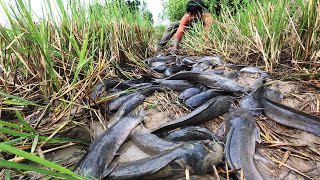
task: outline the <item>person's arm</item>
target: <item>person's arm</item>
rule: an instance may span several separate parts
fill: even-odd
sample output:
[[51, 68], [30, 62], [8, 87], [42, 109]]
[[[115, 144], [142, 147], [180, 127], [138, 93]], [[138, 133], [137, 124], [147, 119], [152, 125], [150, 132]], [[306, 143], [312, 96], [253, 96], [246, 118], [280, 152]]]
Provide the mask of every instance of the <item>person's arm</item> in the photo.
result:
[[180, 23], [175, 36], [174, 42], [174, 46], [171, 48], [174, 50], [176, 50], [178, 46], [178, 45], [182, 38], [184, 34], [184, 31], [187, 25], [189, 24], [190, 20], [190, 16], [191, 15], [188, 14], [184, 15], [180, 21]]
[[213, 18], [211, 14], [209, 13], [203, 13], [202, 16], [203, 21], [204, 25], [204, 27], [205, 31], [209, 31], [210, 28], [212, 24], [213, 20]]

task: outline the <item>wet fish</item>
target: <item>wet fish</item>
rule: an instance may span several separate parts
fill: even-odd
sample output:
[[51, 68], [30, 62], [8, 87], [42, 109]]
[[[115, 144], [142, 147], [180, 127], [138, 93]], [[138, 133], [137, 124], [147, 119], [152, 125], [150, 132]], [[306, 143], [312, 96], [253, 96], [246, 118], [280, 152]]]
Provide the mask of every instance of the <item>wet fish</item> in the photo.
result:
[[222, 70], [218, 70], [214, 69], [215, 70], [208, 70], [204, 73], [210, 74], [210, 73], [218, 75], [226, 78], [232, 80], [236, 80], [238, 76], [239, 76], [237, 72], [229, 72], [229, 73]]
[[185, 58], [181, 58], [177, 64], [180, 65], [184, 65], [189, 67], [195, 64], [196, 62], [192, 59], [188, 57], [183, 57]]
[[187, 99], [200, 93], [204, 90], [204, 87], [202, 88], [198, 86], [194, 86], [196, 87], [191, 87], [185, 90], [179, 95], [178, 99], [182, 101], [183, 102]]
[[222, 161], [223, 155], [223, 147], [219, 144], [215, 142], [211, 141], [202, 141], [198, 142], [192, 143], [187, 143], [180, 146], [174, 149], [166, 151], [157, 155], [131, 162], [119, 164], [109, 176], [104, 179], [115, 179], [119, 180], [124, 179], [161, 179], [168, 178], [172, 179], [184, 176], [185, 174], [185, 169], [188, 168], [191, 175], [198, 175], [205, 174], [211, 171], [212, 165], [216, 165]]
[[177, 56], [172, 55], [170, 56], [163, 56], [150, 58], [145, 61], [145, 63], [149, 65], [150, 67], [152, 63], [158, 62], [167, 64], [171, 64], [176, 62], [179, 57]]
[[156, 135], [150, 133], [152, 132], [144, 127], [138, 126], [133, 132], [131, 136], [131, 140], [133, 140], [134, 144], [141, 149], [141, 150], [150, 155], [154, 155], [158, 154], [167, 150], [173, 149], [181, 145], [178, 143], [174, 143], [160, 138]]
[[252, 180], [263, 180], [264, 178], [258, 170], [254, 163], [254, 157], [256, 144], [256, 140], [259, 141], [258, 136], [258, 131], [256, 126], [254, 117], [245, 109], [239, 108], [232, 111], [226, 116], [225, 121], [225, 125], [227, 134], [226, 136], [225, 157], [229, 165], [233, 169], [243, 169], [245, 179]]
[[170, 76], [184, 70], [186, 70], [190, 69], [184, 66], [172, 66], [168, 68], [167, 68], [164, 73], [165, 76]]
[[204, 92], [202, 92], [189, 98], [184, 102], [186, 106], [192, 109], [194, 109], [200, 106], [206, 102], [210, 99], [217, 96], [222, 95], [226, 95], [226, 93], [224, 92], [210, 89]]
[[252, 92], [244, 96], [240, 101], [240, 107], [244, 108], [250, 111], [251, 114], [255, 116], [259, 116], [263, 113], [263, 109], [260, 99], [263, 93], [263, 91], [264, 79], [270, 76], [268, 74], [263, 72], [255, 81], [251, 86]]
[[192, 67], [191, 71], [196, 72], [201, 72], [206, 70], [212, 67], [210, 66], [213, 66], [213, 61], [210, 59], [200, 59], [194, 66], [193, 64], [193, 69]]
[[142, 104], [145, 98], [145, 96], [141, 94], [136, 94], [130, 98], [125, 102], [124, 102], [118, 110], [117, 113], [113, 116], [109, 122], [109, 127], [111, 126], [118, 121], [123, 117], [127, 115], [132, 111], [137, 108], [140, 104]]
[[204, 57], [198, 60], [199, 61], [211, 61], [213, 65], [218, 66], [222, 66], [226, 63], [224, 62], [223, 62], [222, 58], [218, 56], [204, 56]]
[[126, 94], [114, 99], [113, 99], [107, 104], [107, 108], [109, 112], [116, 112], [121, 106], [121, 105], [129, 99], [133, 97], [134, 96], [138, 95], [138, 93], [129, 93], [131, 94]]
[[252, 66], [248, 67], [245, 67], [240, 70], [240, 72], [251, 73], [266, 73], [266, 71], [264, 71], [256, 67], [250, 67]]
[[174, 129], [180, 127], [195, 125], [197, 125], [213, 119], [216, 117], [221, 115], [228, 111], [230, 107], [232, 101], [230, 97], [226, 96], [219, 96], [214, 98], [213, 98], [208, 101], [204, 104], [196, 109], [190, 113], [184, 116], [169, 122], [169, 123], [165, 124], [154, 130], [153, 129], [153, 133], [157, 134], [166, 131]]
[[159, 86], [167, 88], [174, 91], [182, 91], [193, 86], [193, 83], [190, 82], [186, 80], [164, 80], [160, 82]]
[[190, 141], [205, 140], [209, 140], [219, 142], [221, 142], [221, 137], [218, 136], [211, 131], [209, 129], [197, 126], [188, 126], [190, 127], [186, 127], [173, 130], [166, 133], [160, 134], [160, 137], [162, 137], [165, 139], [172, 141]]
[[94, 101], [96, 100], [98, 96], [102, 94], [106, 89], [106, 87], [102, 84], [98, 84], [98, 86], [97, 84], [91, 92], [90, 95], [90, 99]]
[[250, 89], [246, 87], [241, 85], [233, 80], [226, 78], [222, 76], [211, 73], [201, 72], [180, 72], [167, 78], [164, 79], [167, 80], [186, 80], [207, 86], [211, 88], [217, 88], [225, 91], [232, 92], [239, 92], [246, 93], [250, 91]]
[[146, 83], [146, 81], [150, 82], [152, 80], [149, 78], [140, 78], [142, 79], [134, 80], [129, 80], [121, 81], [106, 79], [103, 80], [102, 83], [97, 84], [93, 89], [90, 94], [91, 101], [92, 100], [96, 100], [99, 95], [100, 95], [108, 89], [115, 88], [113, 89], [125, 90], [131, 88], [141, 88], [149, 86], [151, 86], [151, 84], [150, 83]]
[[124, 142], [128, 137], [133, 129], [142, 121], [145, 115], [145, 111], [139, 111], [137, 115], [133, 113], [119, 120], [119, 121], [109, 128], [103, 133], [90, 145], [89, 149], [86, 154], [80, 161], [76, 167], [75, 172], [86, 177], [91, 178], [95, 178], [99, 179], [102, 178], [103, 171], [106, 169], [111, 162], [116, 154], [116, 153], [119, 148]]
[[275, 121], [280, 124], [290, 127], [295, 128], [311, 133], [315, 135], [320, 136], [320, 117], [311, 115], [306, 113], [282, 104], [273, 100], [274, 99], [279, 99], [278, 95], [276, 93], [272, 94], [273, 93], [267, 92], [265, 92], [270, 90], [265, 90], [264, 94], [261, 98], [261, 102], [263, 106], [264, 113], [271, 119]]
[[151, 86], [144, 89], [143, 89], [136, 91], [140, 94], [145, 95], [143, 96], [148, 96], [154, 93], [155, 92], [165, 92], [166, 90], [166, 89], [160, 86], [154, 85]]
[[162, 87], [153, 85], [149, 85], [145, 86], [144, 88], [144, 86], [136, 90], [134, 93], [126, 94], [111, 100], [107, 105], [107, 108], [109, 112], [114, 112], [118, 111], [118, 110], [122, 105], [125, 102], [129, 99], [136, 95], [141, 94], [147, 96], [148, 96], [156, 91], [160, 92], [164, 92], [166, 90]]
[[249, 110], [250, 113], [255, 116], [260, 116], [263, 112], [262, 104], [260, 103], [260, 99], [262, 95], [262, 88], [259, 89], [250, 93], [246, 95], [242, 98], [241, 97], [240, 103], [240, 107], [245, 109]]
[[166, 70], [166, 69], [170, 68], [168, 67], [170, 66], [164, 63], [152, 63], [151, 68], [153, 70], [160, 73], [164, 73]]

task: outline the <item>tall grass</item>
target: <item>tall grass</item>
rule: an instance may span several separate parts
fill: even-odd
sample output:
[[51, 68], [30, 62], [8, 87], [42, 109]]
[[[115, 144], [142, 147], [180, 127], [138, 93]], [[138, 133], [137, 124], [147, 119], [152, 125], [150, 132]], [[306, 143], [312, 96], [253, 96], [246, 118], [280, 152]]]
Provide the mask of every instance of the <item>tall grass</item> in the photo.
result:
[[[220, 16], [215, 18], [211, 32], [204, 32], [200, 24], [185, 36], [183, 45], [187, 51], [192, 51], [199, 54], [210, 54], [215, 53], [235, 62], [246, 62], [253, 61], [257, 63], [264, 63], [266, 70], [271, 70], [278, 64], [289, 64], [296, 67], [306, 67], [310, 69], [316, 70], [312, 64], [319, 60], [319, 56], [320, 48], [319, 43], [320, 39], [319, 18], [319, 3], [314, 0], [300, 0], [296, 1], [284, 0], [273, 0], [269, 1], [265, 0], [247, 1], [243, 4], [243, 8], [239, 10], [237, 14], [232, 15], [226, 6]], [[199, 40], [199, 36], [204, 38]]]
[[[61, 0], [49, 1], [45, 1], [44, 8], [50, 13], [45, 13], [39, 22], [35, 23], [31, 11], [27, 8], [29, 5], [21, 0], [17, 0], [17, 6], [14, 8], [2, 1], [0, 3], [10, 22], [9, 29], [1, 28], [0, 34], [2, 47], [2, 65], [8, 75], [9, 69], [21, 67], [23, 81], [33, 78], [35, 82], [43, 82], [41, 90], [47, 99], [51, 95], [67, 85], [73, 85], [80, 80], [95, 72], [100, 72], [111, 66], [100, 66], [115, 63], [120, 65], [129, 64], [140, 67], [139, 60], [144, 59], [147, 55], [149, 42], [151, 39], [152, 26], [148, 21], [138, 14], [132, 13], [125, 5], [108, 3], [101, 5], [97, 1], [93, 1], [92, 6], [88, 7], [81, 0], [69, 1], [72, 3], [66, 5]], [[53, 16], [52, 6], [57, 6], [59, 11], [58, 17]], [[16, 65], [8, 62], [13, 61]]]
[[[35, 154], [39, 149], [46, 150], [46, 145], [57, 146], [65, 146], [66, 140], [54, 138], [63, 130], [83, 124], [73, 117], [81, 109], [85, 109], [92, 119], [96, 116], [102, 121], [98, 110], [93, 109], [84, 101], [95, 84], [105, 78], [115, 78], [124, 76], [128, 78], [138, 76], [137, 72], [147, 71], [142, 60], [149, 55], [149, 47], [153, 40], [152, 34], [154, 30], [147, 18], [138, 12], [133, 12], [125, 5], [119, 1], [112, 3], [108, 1], [102, 5], [98, 0], [90, 0], [90, 7], [81, 0], [68, 1], [67, 5], [63, 0], [43, 1], [43, 14], [36, 18], [30, 8], [31, 1], [16, 0], [16, 5], [7, 4], [6, 1], [0, 1], [0, 5], [9, 20], [9, 26], [0, 27], [0, 104], [7, 110], [1, 110], [0, 114], [6, 114], [13, 110], [25, 110], [39, 108], [41, 115], [35, 123], [23, 121], [24, 113], [15, 115], [22, 124], [18, 126], [8, 122], [13, 119], [3, 119], [0, 123], [0, 137], [4, 140], [0, 144], [0, 150], [9, 153], [5, 159], [14, 155], [21, 156], [49, 168], [52, 172], [42, 168], [33, 168], [29, 165], [8, 162], [4, 165], [5, 160], [1, 160], [1, 168], [14, 169], [18, 172], [29, 171], [35, 171], [49, 176], [67, 179], [80, 179], [77, 175], [62, 167], [39, 158]], [[131, 71], [122, 71], [121, 66], [131, 67]], [[44, 116], [50, 118], [45, 122], [41, 122]], [[71, 142], [79, 143], [76, 139]], [[28, 122], [32, 125], [27, 126]]]

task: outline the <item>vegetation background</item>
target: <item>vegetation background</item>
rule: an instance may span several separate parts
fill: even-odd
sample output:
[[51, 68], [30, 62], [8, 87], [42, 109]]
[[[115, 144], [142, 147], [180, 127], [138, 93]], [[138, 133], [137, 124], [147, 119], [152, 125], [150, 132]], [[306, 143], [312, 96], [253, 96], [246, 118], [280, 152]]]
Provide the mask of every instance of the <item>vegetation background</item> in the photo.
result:
[[[104, 78], [113, 79], [124, 79], [137, 78], [151, 72], [142, 61], [147, 58], [156, 54], [155, 47], [164, 30], [163, 26], [153, 27], [151, 14], [140, 1], [113, 0], [102, 3], [94, 0], [89, 8], [79, 0], [70, 1], [66, 6], [61, 0], [44, 1], [44, 12], [41, 21], [35, 23], [30, 6], [31, 1], [16, 0], [18, 7], [14, 7], [2, 0], [0, 4], [8, 18], [10, 23], [9, 27], [0, 27], [0, 97], [1, 107], [0, 136], [1, 140], [0, 147], [1, 155], [0, 166], [4, 168], [1, 172], [6, 179], [22, 176], [27, 176], [32, 172], [38, 172], [44, 176], [71, 179], [82, 179], [71, 171], [75, 164], [66, 165], [61, 162], [51, 162], [43, 159], [45, 153], [59, 148], [76, 144], [87, 147], [91, 138], [79, 140], [79, 135], [66, 132], [82, 129], [88, 121], [97, 120], [104, 123], [106, 117], [97, 109], [93, 108], [88, 95], [94, 86]], [[282, 79], [298, 78], [307, 80], [319, 79], [320, 39], [319, 25], [320, 15], [320, 9], [319, 2], [315, 0], [253, 0], [231, 1], [207, 0], [208, 11], [214, 15], [214, 22], [210, 32], [205, 32], [200, 24], [189, 30], [184, 37], [181, 47], [180, 54], [197, 55], [218, 55], [231, 62], [241, 64], [253, 63], [269, 71], [283, 74]], [[179, 20], [185, 12], [185, 4], [188, 0], [166, 0], [164, 15], [175, 21]], [[106, 97], [99, 100], [95, 105], [102, 104], [113, 97]], [[53, 5], [58, 7], [58, 17], [53, 16]], [[29, 163], [22, 163], [26, 160], [34, 162], [36, 166]], [[287, 73], [288, 69], [293, 73]]]

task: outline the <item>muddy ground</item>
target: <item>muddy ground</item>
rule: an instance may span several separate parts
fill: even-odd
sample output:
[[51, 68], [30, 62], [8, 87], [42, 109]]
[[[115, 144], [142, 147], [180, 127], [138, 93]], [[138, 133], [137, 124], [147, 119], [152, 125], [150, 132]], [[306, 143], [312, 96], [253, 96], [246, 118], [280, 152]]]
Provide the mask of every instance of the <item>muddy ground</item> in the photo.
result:
[[[265, 116], [261, 116], [256, 118], [258, 126], [260, 130], [261, 143], [257, 144], [255, 162], [262, 173], [273, 179], [320, 179], [320, 138], [312, 134], [295, 129], [283, 126], [273, 121]], [[178, 101], [179, 92], [168, 91], [165, 93], [156, 93], [145, 100], [143, 105], [138, 108], [144, 108], [147, 113], [144, 123], [147, 128], [152, 129], [191, 112], [182, 103]], [[315, 87], [296, 81], [282, 81], [271, 79], [266, 82], [266, 86], [279, 90], [284, 95], [281, 103], [300, 110], [317, 116], [320, 115], [319, 106], [320, 108], [320, 95]], [[87, 121], [81, 121], [82, 124], [69, 127], [59, 136], [87, 139], [93, 139], [104, 131], [108, 123], [97, 118], [92, 119], [84, 110], [77, 109], [74, 114], [78, 114], [73, 117], [74, 119], [86, 116]], [[52, 161], [62, 161], [62, 165], [69, 167], [78, 162], [81, 157], [85, 152], [83, 146], [73, 146], [45, 154], [45, 158]], [[131, 161], [149, 156], [138, 148], [129, 140], [119, 151], [121, 161]], [[223, 123], [224, 115], [200, 125], [213, 131], [213, 132], [222, 134], [221, 129]], [[237, 80], [241, 84], [249, 86], [254, 82], [259, 75], [257, 74], [241, 73]], [[225, 161], [218, 168], [219, 175], [221, 179], [226, 179]], [[39, 111], [35, 111], [26, 118], [30, 122], [37, 119], [40, 115]], [[217, 179], [213, 173], [203, 176], [192, 177], [192, 179]], [[225, 68], [225, 72], [233, 72], [231, 69]], [[237, 107], [239, 102], [235, 102], [232, 106]], [[40, 177], [35, 174], [32, 178]]]

